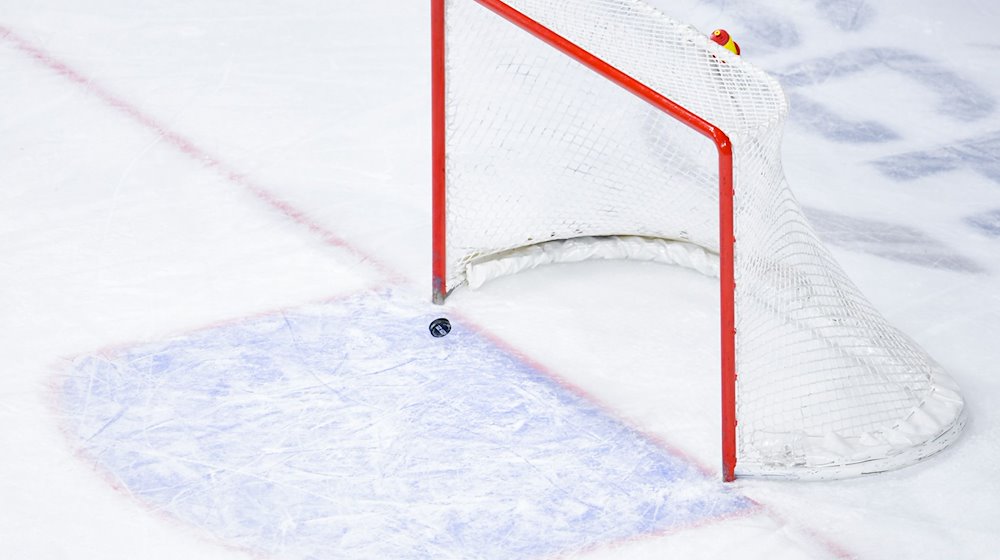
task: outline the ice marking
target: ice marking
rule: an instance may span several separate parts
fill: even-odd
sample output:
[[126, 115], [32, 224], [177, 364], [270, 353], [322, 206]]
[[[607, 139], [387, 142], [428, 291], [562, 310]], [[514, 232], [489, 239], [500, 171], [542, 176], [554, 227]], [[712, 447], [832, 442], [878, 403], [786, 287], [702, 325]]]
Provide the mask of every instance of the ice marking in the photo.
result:
[[874, 165], [886, 176], [901, 181], [912, 180], [949, 171], [965, 168], [970, 169], [1000, 184], [1000, 130], [986, 135], [965, 140], [952, 145], [894, 155], [875, 161]]
[[[982, 88], [918, 54], [906, 50], [893, 48], [865, 48], [841, 52], [829, 57], [815, 59], [795, 64], [785, 71], [774, 73], [791, 96], [797, 88], [828, 82], [833, 79], [842, 79], [877, 68], [894, 72], [934, 93], [939, 101], [931, 109], [947, 117], [962, 122], [971, 122], [985, 118], [993, 112], [996, 106], [996, 99]], [[843, 142], [861, 141], [870, 142], [891, 140], [898, 135], [886, 126], [874, 122], [880, 135], [863, 134], [856, 138], [841, 133], [841, 127], [820, 126], [811, 128], [821, 135], [832, 140]], [[807, 113], [821, 109], [821, 103], [813, 101], [808, 103], [808, 111], [798, 111], [794, 105], [790, 114], [793, 119], [805, 119], [804, 123], [808, 126], [816, 123], [816, 118]], [[800, 94], [796, 104], [807, 104], [805, 98]], [[822, 108], [824, 114], [835, 115], [834, 110]], [[867, 128], [872, 128], [873, 123], [864, 123]], [[834, 122], [848, 120], [838, 117]]]
[[987, 212], [968, 217], [965, 222], [989, 236], [1000, 237], [1000, 208], [992, 211]]
[[864, 28], [875, 18], [875, 11], [867, 0], [815, 0], [816, 8], [826, 20], [842, 31], [854, 32]]
[[865, 143], [880, 143], [899, 139], [900, 135], [885, 125], [873, 120], [853, 121], [840, 115], [831, 109], [820, 103], [814, 101], [802, 94], [790, 93], [788, 96], [794, 120], [801, 125], [817, 133], [825, 138], [838, 142], [858, 144]]
[[802, 42], [795, 21], [783, 16], [766, 6], [756, 2], [741, 2], [735, 5], [729, 0], [706, 0], [706, 4], [717, 6], [720, 10], [724, 10], [727, 17], [732, 17], [742, 23], [739, 28], [738, 38], [753, 46], [756, 53], [788, 49], [799, 46]]
[[901, 225], [854, 217], [814, 208], [806, 208], [806, 213], [817, 232], [827, 243], [849, 250], [871, 254], [879, 257], [934, 269], [946, 269], [960, 272], [977, 273], [983, 272], [983, 268], [975, 262], [963, 256], [954, 249], [935, 239], [917, 229]]
[[[735, 2], [731, 0], [704, 0], [706, 4], [713, 5], [725, 10], [727, 15], [731, 13], [742, 22], [747, 31], [752, 32], [754, 43], [782, 47], [796, 46], [800, 43], [795, 19], [771, 10], [766, 2], [759, 2], [751, 0], [742, 0]], [[814, 0], [815, 8], [821, 17], [840, 31], [851, 32], [862, 29], [875, 19], [876, 13], [866, 0]], [[770, 37], [765, 31], [775, 32]]]
[[381, 261], [366, 253], [310, 218], [306, 214], [258, 183], [250, 177], [201, 147], [191, 140], [143, 111], [136, 105], [115, 94], [81, 72], [15, 33], [7, 27], [0, 25], [0, 40], [8, 41], [17, 49], [52, 71], [80, 87], [129, 119], [162, 139], [169, 145], [193, 159], [203, 166], [219, 174], [228, 181], [245, 189], [264, 203], [305, 228], [328, 244], [347, 251], [360, 260], [369, 264], [393, 282], [398, 282], [401, 277]]
[[570, 552], [653, 532], [666, 531], [755, 510], [757, 506], [480, 335], [457, 324], [448, 338], [432, 339], [426, 326], [440, 308], [401, 301], [391, 294], [365, 294], [346, 300], [218, 327], [162, 342], [80, 358], [72, 366], [60, 392], [69, 430], [85, 455], [138, 499], [240, 547], [284, 558], [531, 558]]

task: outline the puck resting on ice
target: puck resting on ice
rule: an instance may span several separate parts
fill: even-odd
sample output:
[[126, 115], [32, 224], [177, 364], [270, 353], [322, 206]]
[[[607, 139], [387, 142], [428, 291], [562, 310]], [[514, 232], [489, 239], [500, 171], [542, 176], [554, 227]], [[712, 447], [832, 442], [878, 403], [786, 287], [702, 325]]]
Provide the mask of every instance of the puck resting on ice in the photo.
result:
[[451, 330], [451, 322], [446, 318], [442, 317], [434, 320], [430, 323], [429, 328], [431, 335], [437, 338], [446, 336]]

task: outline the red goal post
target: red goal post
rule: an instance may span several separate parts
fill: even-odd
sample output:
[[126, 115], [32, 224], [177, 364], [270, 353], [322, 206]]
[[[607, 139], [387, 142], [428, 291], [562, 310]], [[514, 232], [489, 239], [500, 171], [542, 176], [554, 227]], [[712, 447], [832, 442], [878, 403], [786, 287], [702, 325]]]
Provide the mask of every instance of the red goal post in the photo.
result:
[[[736, 458], [735, 439], [735, 350], [733, 244], [733, 153], [729, 138], [722, 130], [537, 22], [499, 0], [474, 0], [510, 22], [693, 129], [714, 143], [718, 152], [719, 184], [721, 336], [723, 477], [727, 481], [733, 481]], [[444, 0], [432, 0], [432, 112], [433, 268], [433, 302], [442, 303], [450, 290], [446, 280], [446, 202], [445, 133], [445, 33]]]
[[[588, 235], [626, 235], [681, 240], [717, 251], [720, 284], [722, 475], [727, 482], [743, 474], [792, 478], [835, 478], [876, 472], [916, 462], [942, 449], [957, 436], [965, 422], [964, 405], [957, 387], [932, 359], [876, 313], [818, 240], [788, 189], [780, 168], [780, 132], [787, 107], [778, 83], [682, 24], [675, 23], [639, 0], [581, 0], [573, 9], [593, 9], [585, 16], [613, 13], [617, 41], [628, 34], [630, 16], [654, 19], [641, 30], [656, 38], [655, 24], [664, 20], [664, 31], [683, 35], [672, 43], [684, 60], [642, 60], [647, 76], [650, 64], [674, 64], [666, 86], [680, 88], [683, 104], [663, 94], [663, 75], [653, 73], [660, 87], [649, 84], [512, 4], [531, 8], [580, 34], [601, 22], [576, 22], [552, 5], [536, 0], [432, 0], [432, 167], [433, 301], [441, 304], [458, 283], [471, 281], [460, 266], [529, 245]], [[717, 159], [717, 203], [701, 193], [696, 210], [704, 212], [709, 202], [717, 204], [717, 237], [708, 242], [701, 213], [699, 238], [686, 232], [660, 234], [646, 226], [633, 234], [620, 218], [611, 229], [590, 233], [594, 220], [575, 228], [531, 234], [540, 223], [522, 224], [528, 233], [481, 247], [470, 241], [470, 256], [449, 255], [455, 241], [448, 213], [454, 196], [449, 177], [449, 100], [449, 34], [465, 22], [449, 22], [448, 6], [478, 19], [467, 6], [478, 5], [480, 10], [506, 22], [637, 98], [660, 114], [713, 142]], [[515, 58], [492, 61], [531, 94], [510, 90], [523, 104], [532, 105], [535, 92], [526, 80], [536, 78], [536, 53], [523, 60]], [[499, 138], [484, 142], [481, 149], [508, 151], [526, 136], [507, 141], [512, 132], [505, 116], [481, 121], [484, 131], [500, 120]], [[702, 159], [685, 156], [657, 164], [681, 166], [685, 174]], [[475, 123], [465, 137], [480, 139], [478, 115], [458, 111]], [[528, 113], [518, 115], [517, 132], [533, 128]], [[489, 174], [489, 165], [478, 161], [464, 173]], [[464, 236], [480, 225], [468, 217], [460, 230]], [[691, 178], [702, 189], [708, 174], [703, 168]], [[725, 130], [724, 126], [740, 127], [735, 145]], [[547, 99], [541, 115], [558, 107], [559, 100]], [[531, 179], [531, 187], [547, 186], [544, 175]], [[586, 111], [574, 106], [573, 119], [586, 118]], [[475, 49], [479, 36], [465, 41]], [[579, 145], [585, 156], [594, 146]], [[496, 190], [511, 186], [498, 179]], [[606, 51], [621, 54], [611, 42]], [[494, 104], [508, 100], [498, 93]], [[476, 177], [476, 189], [487, 185]], [[736, 232], [743, 240], [737, 249]]]

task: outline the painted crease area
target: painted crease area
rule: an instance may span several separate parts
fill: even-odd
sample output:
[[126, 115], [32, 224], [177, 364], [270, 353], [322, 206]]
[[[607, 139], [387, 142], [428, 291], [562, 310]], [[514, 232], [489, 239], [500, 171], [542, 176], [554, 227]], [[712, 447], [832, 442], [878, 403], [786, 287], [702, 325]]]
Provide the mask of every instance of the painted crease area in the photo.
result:
[[176, 339], [76, 360], [62, 388], [62, 404], [81, 449], [144, 503], [206, 530], [229, 544], [287, 558], [531, 558], [564, 553], [753, 511], [756, 506], [483, 338], [458, 326], [446, 339], [432, 339], [426, 329], [435, 309], [403, 303], [386, 294], [367, 294], [348, 300], [207, 330]]

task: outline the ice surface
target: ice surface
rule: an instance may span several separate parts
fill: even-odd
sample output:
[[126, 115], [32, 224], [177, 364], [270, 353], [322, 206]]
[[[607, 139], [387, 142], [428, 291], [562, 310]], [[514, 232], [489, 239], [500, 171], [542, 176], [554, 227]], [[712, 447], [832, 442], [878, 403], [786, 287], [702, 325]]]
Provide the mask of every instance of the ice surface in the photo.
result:
[[937, 174], [958, 169], [967, 169], [975, 171], [1000, 185], [1000, 163], [997, 159], [997, 155], [1000, 151], [1000, 132], [994, 132], [983, 136], [964, 140], [949, 145], [918, 151], [899, 154], [883, 158], [874, 162], [877, 168], [888, 177], [904, 181]]
[[806, 213], [818, 232], [829, 245], [857, 252], [865, 252], [884, 258], [933, 269], [939, 269], [970, 273], [980, 273], [984, 271], [978, 263], [962, 256], [956, 249], [947, 246], [918, 229], [906, 226], [863, 219], [816, 209], [807, 208]]
[[756, 506], [681, 457], [674, 456], [459, 322], [448, 337], [434, 340], [425, 328], [436, 310], [379, 294], [365, 294], [341, 301], [218, 327], [170, 340], [78, 359], [63, 384], [62, 407], [88, 458], [150, 508], [169, 513], [244, 548], [283, 558], [328, 558], [330, 549], [347, 558], [536, 558], [752, 512]]
[[972, 226], [991, 236], [1000, 236], [1000, 209], [972, 216], [966, 220]]
[[[157, 402], [150, 372], [116, 360], [140, 350], [191, 352], [210, 333], [235, 333], [281, 316], [330, 316], [359, 293], [391, 287], [402, 309], [422, 309], [430, 294], [428, 5], [424, 2], [180, 2], [151, 6], [115, 0], [6, 2], [0, 16], [0, 341], [0, 556], [15, 558], [203, 558], [308, 557], [301, 549], [283, 548], [277, 530], [297, 536], [295, 507], [321, 503], [275, 491], [286, 507], [209, 509], [223, 493], [246, 507], [257, 488], [235, 471], [182, 470], [179, 462], [123, 460], [139, 441], [116, 431], [134, 422], [163, 449], [208, 457], [197, 445], [226, 439], [171, 412], [214, 402], [241, 420], [240, 430], [271, 421], [302, 427], [325, 400], [318, 382], [305, 410], [280, 399], [267, 418], [247, 393], [229, 401], [192, 377]], [[971, 420], [956, 446], [918, 466], [865, 479], [814, 484], [738, 481], [733, 491], [760, 504], [750, 515], [675, 526], [612, 523], [615, 508], [653, 502], [655, 495], [633, 495], [543, 541], [534, 533], [523, 550], [544, 554], [568, 545], [581, 558], [994, 558], [999, 547], [1000, 491], [995, 468], [1000, 459], [1000, 345], [1000, 195], [997, 100], [1000, 5], [980, 1], [654, 0], [658, 8], [707, 32], [725, 26], [753, 61], [785, 81], [793, 100], [783, 163], [796, 195], [825, 228], [836, 255], [878, 308], [929, 351], [962, 386]], [[562, 454], [566, 466], [590, 457], [637, 467], [651, 457], [671, 466], [679, 456], [714, 473], [718, 459], [716, 287], [698, 274], [649, 263], [588, 262], [547, 267], [492, 282], [476, 292], [456, 292], [441, 311], [477, 333], [444, 340], [509, 360], [511, 371], [536, 387], [575, 386], [546, 409], [622, 435], [631, 446], [620, 453]], [[162, 425], [148, 425], [150, 408], [111, 409], [109, 393], [92, 392], [102, 409], [61, 408], [65, 375], [83, 364], [124, 367], [118, 386], [129, 402], [143, 394], [162, 405]], [[189, 492], [168, 503], [169, 485], [155, 491], [144, 468], [160, 465], [188, 475]], [[383, 528], [385, 519], [333, 515], [324, 526]], [[269, 470], [288, 457], [276, 452], [244, 455], [245, 465]], [[203, 355], [202, 371], [218, 382], [224, 363]], [[452, 475], [438, 472], [418, 479], [433, 488], [445, 488]], [[456, 502], [472, 519], [498, 505]], [[580, 551], [611, 526], [616, 543]], [[600, 497], [598, 477], [570, 496]], [[395, 504], [400, 519], [415, 523], [423, 512]], [[457, 535], [431, 523], [425, 542]], [[468, 542], [451, 550], [484, 552], [491, 543]], [[539, 499], [507, 521], [522, 521], [538, 510]], [[436, 406], [428, 386], [415, 406]], [[486, 449], [490, 440], [467, 439], [470, 449]], [[382, 442], [399, 440], [401, 432], [384, 429]], [[229, 478], [194, 478], [206, 472], [229, 472]], [[248, 385], [250, 372], [229, 380]], [[260, 438], [282, 437], [271, 426]]]

